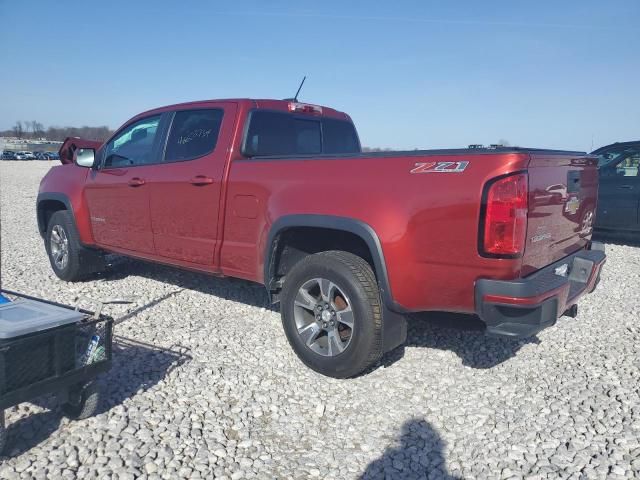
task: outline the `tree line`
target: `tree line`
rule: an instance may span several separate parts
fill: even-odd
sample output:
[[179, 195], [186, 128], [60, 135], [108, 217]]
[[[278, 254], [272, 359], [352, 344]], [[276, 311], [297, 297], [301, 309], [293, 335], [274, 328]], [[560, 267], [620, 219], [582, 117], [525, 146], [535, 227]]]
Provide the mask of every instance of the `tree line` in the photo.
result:
[[42, 123], [34, 120], [32, 121], [16, 121], [14, 125], [10, 130], [0, 131], [0, 136], [15, 137], [22, 139], [44, 139], [52, 141], [62, 141], [68, 137], [79, 137], [91, 140], [105, 140], [114, 132], [106, 126], [92, 127], [88, 126], [76, 127], [65, 126], [65, 127], [51, 126], [45, 129]]

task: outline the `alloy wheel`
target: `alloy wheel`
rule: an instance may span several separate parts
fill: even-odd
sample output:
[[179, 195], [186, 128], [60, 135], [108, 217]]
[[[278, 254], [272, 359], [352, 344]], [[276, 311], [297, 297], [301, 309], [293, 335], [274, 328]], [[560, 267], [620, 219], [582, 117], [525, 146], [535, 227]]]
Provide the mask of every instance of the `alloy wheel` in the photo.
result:
[[69, 240], [63, 227], [59, 225], [54, 225], [51, 231], [50, 246], [52, 260], [58, 269], [63, 270], [67, 266], [69, 259]]
[[306, 346], [316, 353], [324, 356], [333, 357], [342, 353], [349, 345], [353, 337], [354, 321], [354, 314], [348, 297], [338, 285], [328, 279], [320, 278], [314, 278], [305, 282], [299, 289], [294, 304], [294, 317], [298, 334]]

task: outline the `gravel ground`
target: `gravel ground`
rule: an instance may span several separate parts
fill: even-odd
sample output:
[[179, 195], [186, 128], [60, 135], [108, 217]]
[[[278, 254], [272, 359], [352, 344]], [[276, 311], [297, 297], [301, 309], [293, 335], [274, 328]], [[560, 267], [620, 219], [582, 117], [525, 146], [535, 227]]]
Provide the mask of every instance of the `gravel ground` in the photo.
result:
[[326, 379], [305, 368], [290, 350], [282, 330], [278, 311], [268, 305], [264, 287], [233, 279], [217, 279], [125, 259], [115, 259], [112, 271], [93, 281], [71, 285], [58, 280], [51, 271], [35, 223], [35, 204], [38, 182], [51, 164], [1, 161], [2, 286], [63, 302], [73, 302], [78, 295], [101, 299], [135, 297], [135, 304], [108, 306], [108, 313], [126, 320], [118, 326], [113, 370], [102, 379], [106, 397], [100, 415], [79, 422], [64, 418], [52, 397], [7, 410], [9, 445], [0, 465], [0, 478], [272, 478], [437, 478], [631, 478], [640, 476], [640, 294], [640, 247], [608, 245], [608, 260], [599, 289], [581, 302], [578, 319], [566, 318], [527, 342], [486, 338], [474, 320], [458, 316], [433, 315], [411, 322], [406, 349], [388, 354], [377, 368], [354, 380]]

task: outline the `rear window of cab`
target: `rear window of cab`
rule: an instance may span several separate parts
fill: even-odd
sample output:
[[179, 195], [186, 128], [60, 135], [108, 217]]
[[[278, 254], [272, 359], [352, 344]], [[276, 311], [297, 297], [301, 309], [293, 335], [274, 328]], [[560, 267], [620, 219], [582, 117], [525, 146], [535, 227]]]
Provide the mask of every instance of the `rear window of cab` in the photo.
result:
[[243, 154], [248, 157], [263, 156], [274, 156], [360, 153], [360, 146], [356, 131], [351, 122], [323, 117], [307, 117], [281, 112], [262, 110], [255, 110], [250, 113], [249, 122], [243, 145]]

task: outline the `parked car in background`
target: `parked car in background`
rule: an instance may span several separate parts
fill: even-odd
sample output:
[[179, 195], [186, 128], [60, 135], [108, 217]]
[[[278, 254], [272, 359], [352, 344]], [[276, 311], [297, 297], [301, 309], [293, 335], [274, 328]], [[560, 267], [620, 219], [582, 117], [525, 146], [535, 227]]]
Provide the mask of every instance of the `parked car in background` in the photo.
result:
[[69, 137], [60, 149], [61, 164], [43, 176], [37, 200], [37, 221], [53, 271], [61, 280], [76, 281], [104, 268], [103, 252], [111, 252], [216, 275], [238, 277], [264, 284], [272, 301], [281, 303], [282, 326], [293, 349], [307, 366], [326, 375], [343, 378], [359, 374], [406, 339], [406, 314], [427, 311], [447, 311], [480, 315], [490, 335], [524, 338], [554, 324], [561, 315], [576, 316], [579, 297], [595, 290], [605, 258], [604, 247], [591, 241], [591, 228], [581, 228], [581, 219], [594, 214], [597, 197], [597, 159], [584, 153], [508, 147], [371, 153], [363, 153], [350, 116], [330, 108], [291, 101], [242, 99], [196, 102], [150, 110], [131, 119], [105, 143]]
[[16, 152], [9, 150], [4, 150], [2, 154], [2, 159], [5, 160], [15, 160], [16, 158]]
[[45, 152], [41, 151], [42, 152], [34, 152], [36, 159], [41, 160], [49, 160], [49, 152]]
[[20, 159], [27, 160], [32, 160], [36, 159], [36, 156], [30, 151], [21, 151], [17, 153], [23, 158]]
[[22, 153], [21, 151], [15, 153], [15, 160], [26, 160], [26, 156], [23, 151]]
[[60, 158], [57, 152], [46, 152], [47, 159], [50, 160], [59, 160]]
[[640, 232], [640, 141], [633, 141], [616, 143], [602, 147], [592, 152], [592, 154], [598, 156], [599, 186], [598, 205], [595, 223], [596, 230], [616, 232]]

